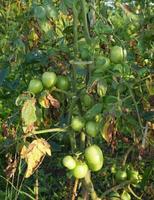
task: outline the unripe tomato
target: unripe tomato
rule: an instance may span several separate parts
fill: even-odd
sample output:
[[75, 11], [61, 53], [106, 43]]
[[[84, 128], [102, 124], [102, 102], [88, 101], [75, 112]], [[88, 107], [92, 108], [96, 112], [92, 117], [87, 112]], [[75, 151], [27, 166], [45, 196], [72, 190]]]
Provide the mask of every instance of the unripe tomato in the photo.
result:
[[58, 15], [58, 12], [55, 6], [47, 4], [45, 7], [46, 13], [48, 18], [51, 18], [56, 19]]
[[67, 168], [71, 170], [75, 168], [76, 166], [76, 162], [72, 156], [71, 156], [68, 155], [64, 157], [62, 163], [63, 161], [63, 165]]
[[119, 182], [125, 181], [127, 178], [127, 174], [125, 170], [123, 170], [119, 169], [119, 171], [118, 169], [115, 175], [116, 181]]
[[54, 86], [56, 84], [57, 78], [56, 74], [53, 72], [44, 72], [42, 76], [42, 80], [43, 84], [46, 88], [50, 88]]
[[121, 195], [121, 200], [131, 200], [131, 197], [129, 193], [125, 191], [123, 191], [123, 193]]
[[107, 91], [107, 85], [104, 81], [100, 80], [99, 82], [98, 80], [97, 87], [97, 94], [101, 97], [105, 96], [105, 95]]
[[110, 193], [109, 196], [109, 200], [120, 200], [120, 194], [118, 192], [114, 191]]
[[103, 158], [103, 154], [100, 148], [96, 145], [92, 145], [88, 147], [87, 147], [85, 151], [85, 159], [88, 165], [89, 169], [91, 169], [91, 171], [97, 171], [101, 169], [102, 168], [104, 159]]
[[88, 171], [88, 167], [86, 163], [80, 161], [80, 162], [77, 163], [75, 168], [73, 169], [73, 173], [74, 177], [80, 179], [85, 177]]
[[57, 89], [58, 88], [62, 90], [63, 90], [67, 91], [69, 88], [69, 81], [67, 76], [58, 76], [56, 87], [57, 85]]
[[126, 50], [122, 49], [124, 48], [117, 46], [115, 46], [111, 48], [110, 57], [111, 61], [114, 63], [120, 63], [125, 59], [126, 55]]
[[90, 95], [86, 94], [81, 97], [81, 102], [83, 105], [84, 106], [88, 108], [92, 106], [93, 102], [93, 99]]
[[41, 80], [37, 79], [32, 79], [29, 84], [28, 89], [29, 91], [35, 94], [36, 94], [40, 93], [43, 89], [43, 86]]
[[76, 116], [78, 117], [73, 117], [71, 122], [71, 126], [74, 131], [81, 131], [83, 129], [84, 125], [84, 120], [80, 117]]
[[90, 137], [95, 137], [97, 135], [98, 131], [98, 124], [94, 121], [88, 121], [86, 124], [86, 131], [87, 135], [92, 136]]

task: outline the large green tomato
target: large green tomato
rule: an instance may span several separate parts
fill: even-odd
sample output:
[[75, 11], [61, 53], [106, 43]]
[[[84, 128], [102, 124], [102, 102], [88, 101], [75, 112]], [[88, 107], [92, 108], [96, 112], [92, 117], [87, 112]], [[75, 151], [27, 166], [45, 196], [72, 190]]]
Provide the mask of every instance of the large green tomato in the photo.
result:
[[118, 169], [115, 175], [116, 181], [118, 182], [122, 182], [126, 180], [127, 178], [127, 174], [125, 170], [123, 170], [119, 169], [119, 171]]
[[80, 161], [80, 162], [77, 163], [75, 168], [73, 170], [73, 174], [75, 178], [80, 179], [85, 177], [88, 171], [88, 167], [86, 163]]
[[97, 171], [101, 169], [103, 165], [103, 161], [104, 161], [102, 150], [96, 145], [90, 145], [92, 146], [87, 147], [85, 151], [85, 159], [88, 165], [89, 169], [91, 169], [91, 171]]
[[97, 135], [98, 131], [98, 124], [94, 121], [88, 121], [86, 124], [86, 131], [87, 135], [92, 136], [90, 137], [95, 137]]
[[123, 193], [121, 195], [121, 200], [131, 200], [131, 197], [129, 193], [125, 191], [123, 191]]
[[71, 156], [68, 155], [64, 157], [62, 163], [63, 161], [63, 165], [67, 168], [71, 170], [75, 168], [76, 166], [76, 162], [72, 156]]
[[58, 76], [56, 87], [57, 85], [57, 89], [58, 88], [62, 90], [63, 90], [67, 91], [69, 88], [69, 81], [67, 76]]
[[41, 80], [37, 79], [32, 79], [29, 84], [28, 89], [29, 91], [35, 94], [36, 94], [40, 93], [43, 89], [43, 86]]
[[53, 72], [44, 72], [42, 76], [42, 80], [43, 84], [46, 88], [50, 88], [54, 86], [56, 84], [57, 78], [56, 74]]
[[109, 196], [109, 200], [120, 200], [120, 194], [118, 192], [114, 191], [110, 193]]
[[111, 61], [114, 63], [121, 63], [123, 60], [124, 62], [124, 60], [126, 57], [126, 50], [121, 47], [117, 46], [115, 46], [111, 48], [110, 57]]
[[78, 117], [73, 117], [71, 122], [71, 126], [74, 131], [81, 131], [83, 129], [84, 125], [84, 120], [80, 117], [76, 116]]

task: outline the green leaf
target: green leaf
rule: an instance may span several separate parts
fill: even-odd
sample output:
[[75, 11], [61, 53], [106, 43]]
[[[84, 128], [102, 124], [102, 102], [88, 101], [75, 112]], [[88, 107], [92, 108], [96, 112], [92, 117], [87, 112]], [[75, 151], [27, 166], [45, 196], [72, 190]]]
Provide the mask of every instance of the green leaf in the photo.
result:
[[28, 126], [26, 127], [33, 125], [34, 123], [34, 121], [35, 123], [37, 119], [36, 114], [36, 109], [35, 104], [36, 100], [34, 99], [29, 100], [25, 101], [24, 106], [23, 104], [21, 115], [22, 115], [22, 119], [24, 123], [24, 125]]
[[150, 112], [146, 112], [143, 114], [143, 118], [147, 121], [154, 122], [154, 111], [148, 111]]
[[90, 119], [94, 118], [97, 114], [101, 113], [103, 106], [103, 104], [101, 103], [97, 103], [99, 104], [95, 104], [91, 109], [86, 112], [85, 117], [85, 118]]
[[9, 71], [8, 68], [2, 68], [4, 69], [0, 69], [0, 87], [3, 83], [3, 82], [7, 76]]

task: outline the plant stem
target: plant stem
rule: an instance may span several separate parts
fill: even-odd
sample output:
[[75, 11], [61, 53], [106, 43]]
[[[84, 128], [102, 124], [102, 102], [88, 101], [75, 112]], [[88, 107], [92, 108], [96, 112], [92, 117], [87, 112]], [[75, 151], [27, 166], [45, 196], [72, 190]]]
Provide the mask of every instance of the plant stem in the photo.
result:
[[66, 132], [67, 130], [67, 128], [51, 128], [53, 129], [48, 129], [36, 131], [33, 131], [33, 132], [26, 135], [24, 136], [29, 137], [35, 135], [46, 133], [55, 132]]
[[90, 44], [91, 40], [89, 32], [87, 20], [86, 7], [86, 1], [85, 0], [81, 0], [82, 12], [83, 22], [84, 28], [84, 32], [85, 38], [88, 44], [89, 42]]
[[79, 181], [79, 179], [75, 179], [75, 183], [73, 189], [73, 191], [72, 200], [75, 200], [77, 189]]
[[98, 200], [99, 199], [94, 188], [91, 178], [91, 174], [89, 170], [88, 172], [84, 179], [84, 183], [86, 190], [90, 193], [91, 197], [92, 200]]
[[74, 41], [74, 49], [75, 57], [77, 55], [78, 51], [78, 33], [77, 29], [78, 23], [78, 12], [76, 8], [76, 4], [74, 0], [73, 5], [73, 27]]
[[110, 192], [118, 190], [124, 187], [125, 186], [129, 185], [130, 183], [130, 181], [126, 181], [122, 183], [118, 185], [117, 185], [106, 191], [101, 195], [102, 200], [103, 198], [104, 197], [110, 193]]

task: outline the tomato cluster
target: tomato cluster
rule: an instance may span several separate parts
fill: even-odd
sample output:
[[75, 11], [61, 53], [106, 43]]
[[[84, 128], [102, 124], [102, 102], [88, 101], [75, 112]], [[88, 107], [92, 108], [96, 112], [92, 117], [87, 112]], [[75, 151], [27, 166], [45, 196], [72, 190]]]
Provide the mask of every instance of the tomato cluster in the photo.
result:
[[72, 175], [76, 178], [81, 179], [79, 178], [84, 178], [88, 172], [88, 170], [95, 171], [93, 172], [100, 170], [102, 168], [104, 159], [103, 158], [103, 154], [101, 149], [96, 145], [91, 145], [85, 149], [84, 155], [82, 160], [77, 158], [73, 158], [72, 156], [68, 155], [63, 158], [63, 165], [70, 170], [71, 170]]
[[57, 86], [55, 87], [61, 90], [65, 90], [65, 91], [69, 89], [69, 80], [67, 76], [61, 76], [63, 75], [57, 76], [55, 72], [44, 72], [42, 75], [41, 81], [40, 79], [32, 79], [29, 84], [28, 89], [31, 93], [36, 94], [40, 93], [43, 89], [43, 88], [47, 89], [51, 89], [55, 86]]

